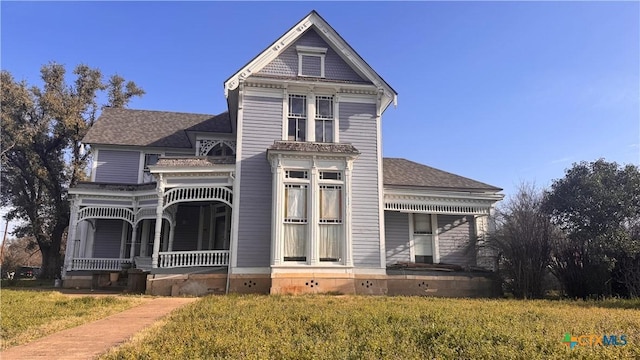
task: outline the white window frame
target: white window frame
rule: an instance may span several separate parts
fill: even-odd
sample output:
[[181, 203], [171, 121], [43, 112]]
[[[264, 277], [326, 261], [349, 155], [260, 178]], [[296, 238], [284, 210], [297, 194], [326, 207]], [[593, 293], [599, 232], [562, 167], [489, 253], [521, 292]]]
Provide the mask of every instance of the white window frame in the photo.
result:
[[[340, 227], [341, 238], [340, 243], [340, 256], [338, 261], [322, 261], [318, 255], [318, 262], [322, 264], [333, 264], [340, 265], [344, 264], [344, 260], [346, 252], [346, 233], [345, 229], [346, 203], [346, 188], [344, 180], [344, 172], [331, 169], [318, 169], [317, 175], [318, 177], [317, 184], [314, 190], [317, 194], [318, 203], [314, 208], [317, 213], [317, 224], [313, 225], [318, 227], [316, 234], [315, 244], [320, 250], [320, 240], [319, 242], [320, 232], [319, 230], [321, 225], [339, 225]], [[322, 186], [333, 187], [339, 187], [341, 191], [340, 205], [339, 214], [340, 212], [340, 217], [339, 221], [331, 222], [324, 222], [320, 217], [320, 213], [322, 204], [319, 199], [320, 194], [320, 190]], [[323, 173], [337, 173], [337, 179], [323, 179]]]
[[[330, 143], [334, 143], [335, 129], [335, 112], [334, 97], [332, 96], [317, 95], [315, 98], [315, 103], [314, 126], [314, 134], [316, 142]], [[331, 116], [327, 117], [319, 115], [318, 106], [318, 102], [321, 100], [326, 100], [330, 101], [331, 107]], [[322, 141], [324, 136], [324, 123], [330, 122], [332, 127], [331, 141]], [[322, 133], [320, 136], [316, 130], [316, 122], [323, 122]]]
[[[333, 90], [324, 89], [326, 90], [319, 89], [317, 94], [310, 89], [296, 91], [284, 89], [283, 100], [283, 112], [282, 141], [299, 141], [297, 140], [289, 140], [289, 95], [305, 96], [306, 98], [307, 111], [306, 118], [306, 133], [304, 142], [316, 142], [315, 124], [317, 116], [316, 115], [316, 97], [332, 97], [333, 113], [333, 118], [332, 123], [333, 129], [333, 138], [331, 143], [339, 143], [339, 105], [338, 107], [339, 95]], [[329, 119], [321, 119], [325, 120]]]
[[[286, 216], [283, 209], [282, 219], [279, 222], [284, 230], [285, 224], [304, 225], [305, 227], [305, 260], [285, 260], [284, 249], [282, 252], [282, 258], [280, 259], [283, 264], [309, 264], [311, 257], [311, 229], [310, 229], [312, 222], [312, 202], [313, 194], [311, 186], [310, 172], [306, 169], [289, 168], [285, 170], [285, 174], [283, 184], [281, 185], [283, 197], [282, 205], [285, 209], [287, 205], [287, 200], [284, 194], [287, 186], [305, 186], [306, 192], [306, 221], [302, 222], [297, 222], [287, 221]], [[289, 177], [290, 172], [304, 172], [304, 177]], [[280, 240], [282, 248], [284, 246], [284, 231]]]
[[[436, 264], [440, 263], [439, 243], [437, 221], [437, 214], [429, 213], [425, 215], [430, 215], [431, 219], [432, 234], [431, 235], [432, 241], [433, 263]], [[415, 240], [414, 236], [419, 234], [414, 234], [414, 213], [408, 213], [409, 227], [409, 239], [410, 257], [410, 261], [414, 262], [416, 261], [415, 246]]]
[[139, 166], [140, 170], [139, 172], [138, 183], [143, 183], [145, 180], [145, 176], [151, 176], [148, 168], [146, 163], [147, 155], [158, 155], [158, 159], [164, 156], [164, 152], [156, 151], [158, 152], [151, 151], [147, 151], [149, 152], [141, 152], [140, 155], [140, 159]]
[[[285, 138], [282, 140], [301, 142], [309, 141], [309, 128], [311, 116], [309, 116], [310, 112], [309, 100], [309, 96], [306, 94], [294, 93], [286, 94], [285, 113], [286, 114], [284, 127], [286, 127]], [[289, 107], [290, 99], [293, 97], [299, 97], [304, 99], [306, 107], [304, 116], [301, 116], [291, 113]], [[289, 139], [289, 123], [291, 119], [295, 119], [296, 125], [296, 134], [293, 140]], [[298, 130], [300, 120], [304, 120], [305, 124], [305, 140], [299, 140], [299, 134]]]
[[[314, 47], [297, 45], [296, 48], [298, 56], [298, 76], [312, 77], [321, 78], [325, 78], [325, 61], [326, 53], [328, 49], [326, 48]], [[321, 72], [320, 76], [303, 74], [302, 71], [303, 56], [316, 57], [320, 58], [320, 68]]]

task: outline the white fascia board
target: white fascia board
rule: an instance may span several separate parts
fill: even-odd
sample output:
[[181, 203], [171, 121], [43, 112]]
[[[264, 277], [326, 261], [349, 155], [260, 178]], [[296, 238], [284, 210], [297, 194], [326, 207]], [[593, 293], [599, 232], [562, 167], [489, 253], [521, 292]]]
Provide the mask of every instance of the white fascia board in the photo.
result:
[[336, 51], [340, 57], [353, 67], [359, 73], [365, 78], [373, 83], [377, 89], [383, 90], [384, 94], [384, 99], [382, 103], [384, 110], [392, 102], [397, 105], [397, 94], [338, 34], [331, 26], [327, 23], [314, 11], [312, 12], [295, 25], [281, 37], [274, 42], [265, 50], [228, 79], [224, 84], [225, 94], [225, 98], [228, 97], [228, 92], [237, 88], [239, 84], [253, 74], [258, 72], [278, 56], [301, 36], [307, 30], [313, 26], [315, 26], [319, 35], [325, 39]]
[[111, 190], [113, 191], [97, 189], [75, 188], [71, 188], [67, 190], [69, 195], [93, 196], [127, 198], [155, 195], [156, 191], [154, 187], [154, 189], [138, 191], [125, 191]]

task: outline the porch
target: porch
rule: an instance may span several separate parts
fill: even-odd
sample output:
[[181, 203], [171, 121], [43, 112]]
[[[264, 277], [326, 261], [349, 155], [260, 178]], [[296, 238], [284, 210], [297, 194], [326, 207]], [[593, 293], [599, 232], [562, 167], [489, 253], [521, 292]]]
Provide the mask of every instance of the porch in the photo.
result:
[[227, 267], [230, 262], [230, 251], [232, 204], [233, 163], [220, 163], [207, 158], [173, 158], [160, 160], [150, 171], [157, 177], [158, 183], [131, 185], [84, 183], [70, 190], [72, 197], [71, 223], [64, 272], [113, 272], [131, 268], [144, 270], [189, 268], [200, 267]]
[[[205, 267], [225, 267], [229, 265], [229, 261], [230, 255], [229, 250], [196, 250], [192, 251], [176, 251], [160, 252], [158, 268], [166, 269], [171, 268]], [[99, 258], [90, 257], [86, 258], [72, 258], [70, 271], [99, 271], [112, 272], [134, 267], [145, 270], [152, 269], [151, 263], [152, 257], [129, 259], [131, 258]]]

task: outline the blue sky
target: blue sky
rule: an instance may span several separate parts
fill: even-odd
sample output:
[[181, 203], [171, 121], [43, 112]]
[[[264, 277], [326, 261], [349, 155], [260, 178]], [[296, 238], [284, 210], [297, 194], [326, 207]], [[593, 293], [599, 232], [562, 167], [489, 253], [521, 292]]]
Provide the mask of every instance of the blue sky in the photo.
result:
[[403, 157], [504, 188], [507, 195], [512, 194], [520, 181], [534, 182], [539, 186], [549, 186], [552, 179], [561, 178], [572, 162], [601, 158], [622, 163], [640, 164], [640, 2], [363, 2], [339, 3], [245, 2], [241, 3], [207, 2], [176, 3], [172, 2], [1, 2], [1, 67], [19, 79], [38, 84], [40, 67], [51, 60], [66, 65], [69, 70], [81, 62], [101, 69], [104, 74], [119, 74], [145, 88], [147, 95], [130, 103], [130, 108], [207, 113], [219, 113], [226, 110], [223, 82], [313, 9], [317, 10], [399, 94], [398, 108], [389, 107], [383, 118], [384, 156]]

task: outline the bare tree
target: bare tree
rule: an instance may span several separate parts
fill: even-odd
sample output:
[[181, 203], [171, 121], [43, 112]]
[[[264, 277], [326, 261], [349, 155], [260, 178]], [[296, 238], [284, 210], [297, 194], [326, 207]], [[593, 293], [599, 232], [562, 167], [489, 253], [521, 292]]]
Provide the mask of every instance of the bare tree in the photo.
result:
[[517, 298], [540, 298], [544, 296], [545, 290], [545, 277], [549, 272], [552, 251], [554, 244], [561, 234], [551, 223], [549, 217], [541, 211], [542, 193], [531, 184], [521, 184], [517, 193], [498, 209], [495, 216], [496, 229], [487, 236], [486, 244], [498, 252], [499, 260], [499, 271], [508, 289]]

